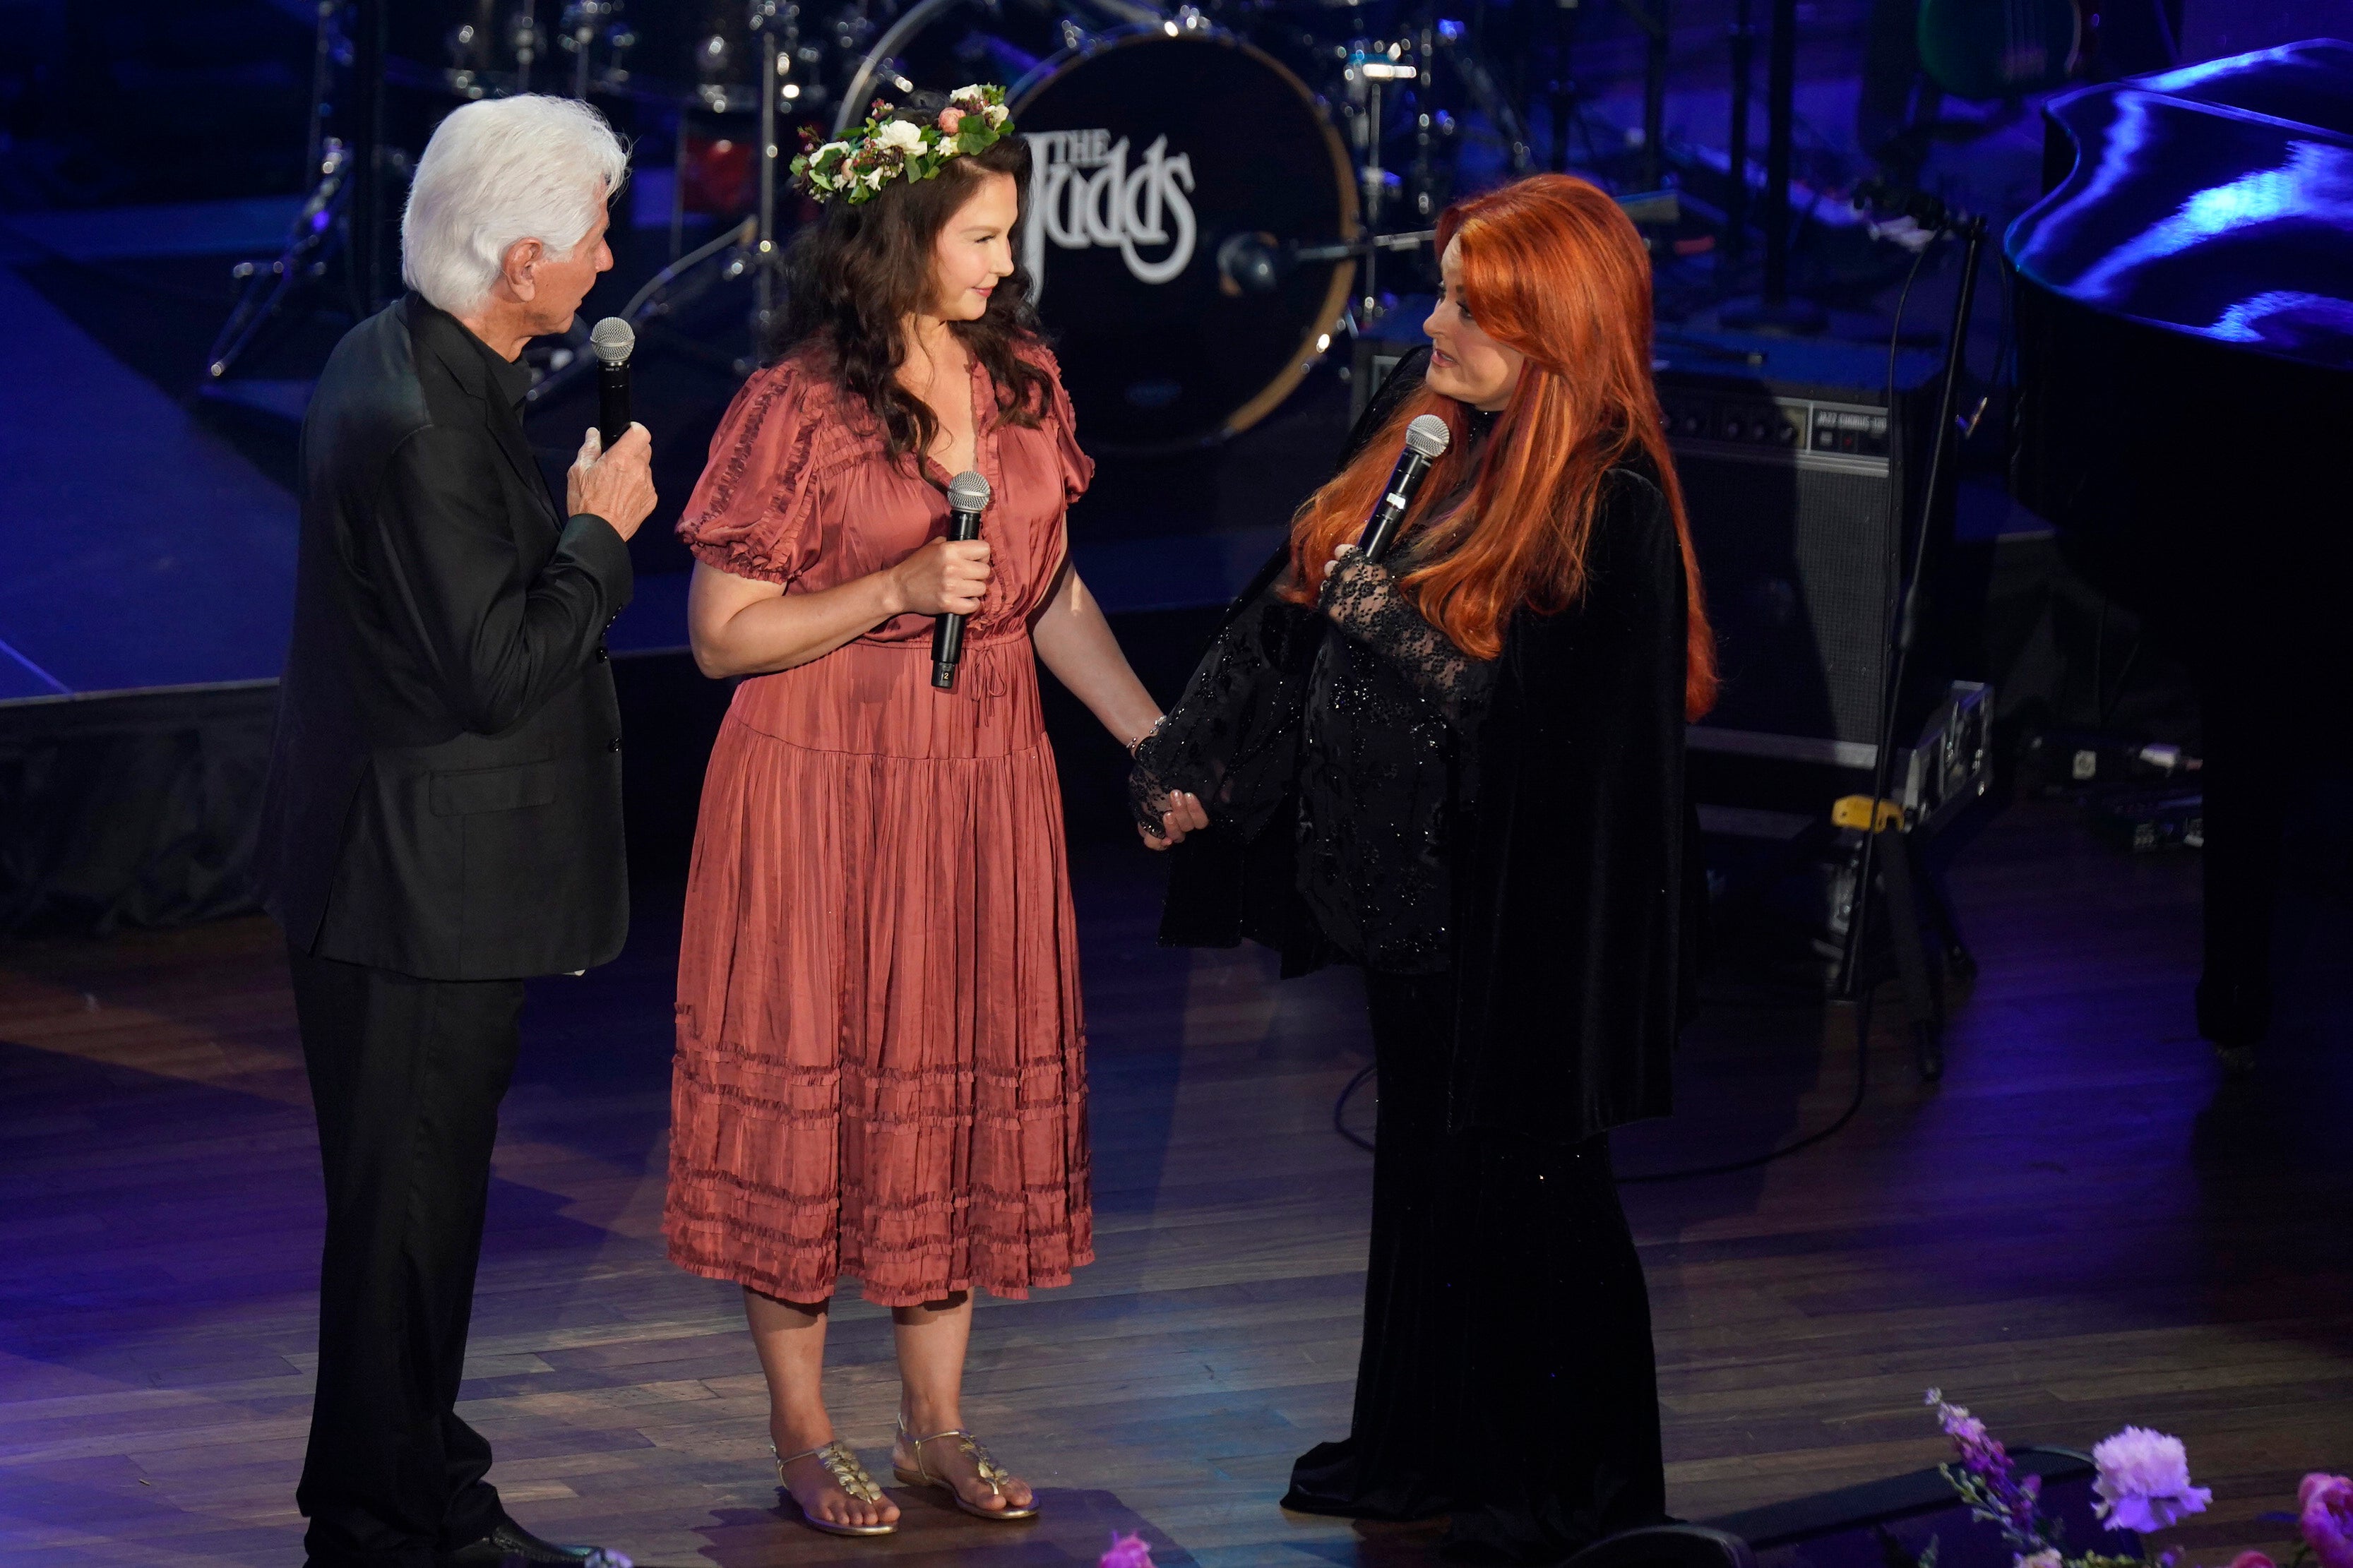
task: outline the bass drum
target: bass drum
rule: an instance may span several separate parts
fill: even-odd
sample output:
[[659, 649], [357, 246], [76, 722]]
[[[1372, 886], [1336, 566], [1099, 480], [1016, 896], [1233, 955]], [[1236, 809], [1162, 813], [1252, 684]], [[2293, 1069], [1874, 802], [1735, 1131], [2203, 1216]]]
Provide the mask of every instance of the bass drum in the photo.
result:
[[1356, 237], [1358, 211], [1352, 170], [1338, 135], [1300, 79], [1266, 54], [1225, 34], [1149, 28], [1103, 37], [1045, 62], [1009, 94], [1014, 121], [1033, 153], [1021, 250], [1089, 447], [1130, 453], [1174, 451], [1214, 442], [1246, 428], [1274, 408], [1300, 381], [1335, 330], [1354, 279], [1353, 261], [1304, 264], [1246, 290], [1220, 268], [1220, 247], [1237, 238], [1314, 245]]

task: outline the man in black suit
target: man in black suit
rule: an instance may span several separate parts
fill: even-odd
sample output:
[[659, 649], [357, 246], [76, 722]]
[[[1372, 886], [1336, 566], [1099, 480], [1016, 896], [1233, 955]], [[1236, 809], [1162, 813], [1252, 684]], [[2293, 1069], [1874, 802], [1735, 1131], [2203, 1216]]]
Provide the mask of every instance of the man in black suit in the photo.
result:
[[403, 227], [404, 275], [415, 291], [346, 334], [322, 376], [303, 426], [301, 543], [294, 628], [283, 679], [261, 843], [265, 888], [285, 932], [328, 1189], [317, 1391], [300, 1500], [311, 1564], [383, 1568], [580, 1561], [586, 1549], [551, 1547], [512, 1522], [488, 1480], [490, 1446], [456, 1415], [498, 1108], [516, 1059], [524, 976], [581, 971], [617, 953], [628, 928], [617, 704], [602, 636], [633, 591], [627, 543], [655, 503], [642, 426], [603, 453], [591, 431], [558, 510], [524, 434], [520, 410], [533, 374], [517, 358], [530, 337], [565, 330], [597, 273], [609, 268], [605, 206], [626, 175], [627, 151], [594, 110], [568, 100], [521, 97], [462, 106], [437, 130], [415, 175]]

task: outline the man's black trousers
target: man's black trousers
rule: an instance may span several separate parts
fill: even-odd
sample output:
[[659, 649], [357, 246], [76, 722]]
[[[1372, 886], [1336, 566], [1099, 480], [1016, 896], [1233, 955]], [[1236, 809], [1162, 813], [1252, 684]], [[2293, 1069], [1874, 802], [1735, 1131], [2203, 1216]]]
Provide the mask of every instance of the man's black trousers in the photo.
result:
[[327, 1218], [322, 1272], [320, 1354], [313, 1416], [298, 1503], [310, 1522], [305, 1547], [317, 1568], [430, 1568], [438, 1554], [483, 1537], [503, 1518], [497, 1494], [484, 1479], [491, 1459], [489, 1444], [453, 1413], [462, 1374], [499, 1104], [516, 1062], [523, 983], [431, 981], [290, 952], [293, 987], [326, 1176]]

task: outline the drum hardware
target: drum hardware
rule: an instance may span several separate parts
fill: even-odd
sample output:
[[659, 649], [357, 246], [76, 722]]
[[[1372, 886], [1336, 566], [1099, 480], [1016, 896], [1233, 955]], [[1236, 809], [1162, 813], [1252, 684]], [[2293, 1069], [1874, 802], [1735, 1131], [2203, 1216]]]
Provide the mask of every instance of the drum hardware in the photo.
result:
[[1756, 34], [1752, 16], [1752, 0], [1736, 0], [1735, 18], [1727, 29], [1731, 78], [1727, 163], [1731, 184], [1725, 229], [1727, 259], [1736, 262], [1746, 251], [1750, 201], [1747, 176], [1752, 65]]
[[292, 225], [285, 248], [272, 262], [242, 261], [231, 268], [232, 279], [245, 286], [206, 356], [206, 379], [221, 382], [269, 324], [284, 311], [298, 287], [322, 279], [343, 237], [350, 195], [351, 150], [339, 139], [329, 137], [324, 141], [318, 182]]
[[445, 42], [451, 60], [443, 76], [449, 92], [470, 102], [491, 95], [493, 89], [489, 70], [489, 37], [487, 30], [476, 23], [467, 21], [451, 28]]
[[522, 0], [521, 5], [512, 19], [508, 34], [509, 49], [514, 63], [515, 91], [522, 93], [532, 92], [533, 69], [538, 60], [544, 57], [547, 47], [546, 32], [536, 17], [536, 0]]
[[1232, 234], [1216, 250], [1216, 265], [1229, 293], [1271, 291], [1300, 266], [1345, 260], [1370, 263], [1378, 251], [1409, 251], [1432, 243], [1436, 230], [1427, 229], [1380, 236], [1368, 235], [1356, 240], [1303, 245], [1294, 241], [1283, 241], [1264, 231]]
[[1660, 189], [1664, 173], [1664, 119], [1670, 39], [1669, 0], [1619, 0], [1620, 11], [1633, 21], [1644, 35], [1645, 55], [1641, 151], [1638, 178], [1639, 188], [1648, 191]]
[[1053, 56], [1008, 89], [1008, 105], [1033, 154], [1021, 255], [1094, 448], [1129, 453], [1174, 452], [1215, 443], [1264, 417], [1300, 382], [1340, 330], [1354, 279], [1361, 204], [1354, 162], [1324, 103], [1284, 64], [1230, 33], [1178, 13]]
[[[624, 17], [624, 0], [568, 0], [561, 15], [559, 47], [573, 57], [572, 97], [586, 100], [593, 89], [607, 92], [627, 91], [631, 78], [626, 61], [639, 39]], [[594, 54], [601, 42], [609, 59], [601, 74], [594, 68]]]
[[1799, 333], [1820, 331], [1827, 321], [1826, 312], [1814, 301], [1790, 294], [1788, 280], [1791, 218], [1789, 200], [1793, 143], [1797, 0], [1774, 0], [1767, 71], [1767, 139], [1765, 196], [1760, 218], [1765, 237], [1764, 272], [1760, 297], [1727, 302], [1719, 317], [1726, 325]]
[[[709, 359], [733, 374], [748, 374], [752, 367], [674, 331], [662, 331], [662, 321], [700, 300], [715, 288], [739, 279], [753, 268], [759, 220], [747, 217], [653, 275], [617, 314], [637, 331], [640, 353], [656, 344]], [[526, 404], [535, 405], [554, 398], [596, 368], [595, 357], [567, 347], [557, 348], [545, 371], [526, 394]]]
[[340, 64], [348, 63], [351, 45], [342, 27], [343, 7], [340, 0], [319, 0], [316, 12], [312, 81], [308, 114], [306, 168], [322, 170], [328, 153], [327, 124], [331, 116], [334, 71]]
[[[385, 17], [383, 0], [320, 0], [316, 15], [313, 85], [309, 130], [313, 142], [316, 182], [293, 222], [280, 255], [269, 262], [241, 261], [230, 272], [241, 288], [237, 300], [208, 352], [200, 392], [209, 395], [255, 346], [271, 323], [321, 306], [320, 289], [338, 261], [348, 267], [349, 307], [357, 317], [375, 309], [383, 263], [380, 214], [385, 208], [386, 183], [405, 183], [409, 167], [406, 153], [382, 144], [382, 68]], [[360, 133], [346, 141], [325, 132], [334, 112], [335, 70], [347, 65], [354, 70], [347, 117]]]

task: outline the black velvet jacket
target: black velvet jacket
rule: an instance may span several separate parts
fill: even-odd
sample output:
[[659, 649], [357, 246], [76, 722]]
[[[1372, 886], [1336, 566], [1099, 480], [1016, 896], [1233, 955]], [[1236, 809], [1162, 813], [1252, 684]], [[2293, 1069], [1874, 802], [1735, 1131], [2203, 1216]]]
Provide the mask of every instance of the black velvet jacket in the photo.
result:
[[[1690, 1000], [1702, 895], [1684, 790], [1685, 577], [1672, 517], [1654, 477], [1630, 464], [1607, 475], [1594, 525], [1585, 595], [1561, 614], [1513, 616], [1476, 742], [1476, 789], [1448, 841], [1453, 860], [1452, 966], [1458, 996], [1450, 1077], [1450, 1124], [1570, 1142], [1670, 1109], [1670, 1052]], [[1247, 935], [1282, 952], [1285, 974], [1303, 973], [1333, 956], [1293, 885], [1300, 718], [1309, 672], [1328, 623], [1315, 608], [1287, 604], [1271, 592], [1288, 564], [1279, 553], [1236, 602], [1166, 731], [1184, 739], [1149, 752], [1171, 784], [1203, 795], [1213, 826], [1174, 848], [1162, 942], [1229, 947]], [[1401, 363], [1351, 437], [1350, 454], [1420, 381], [1421, 359]]]

